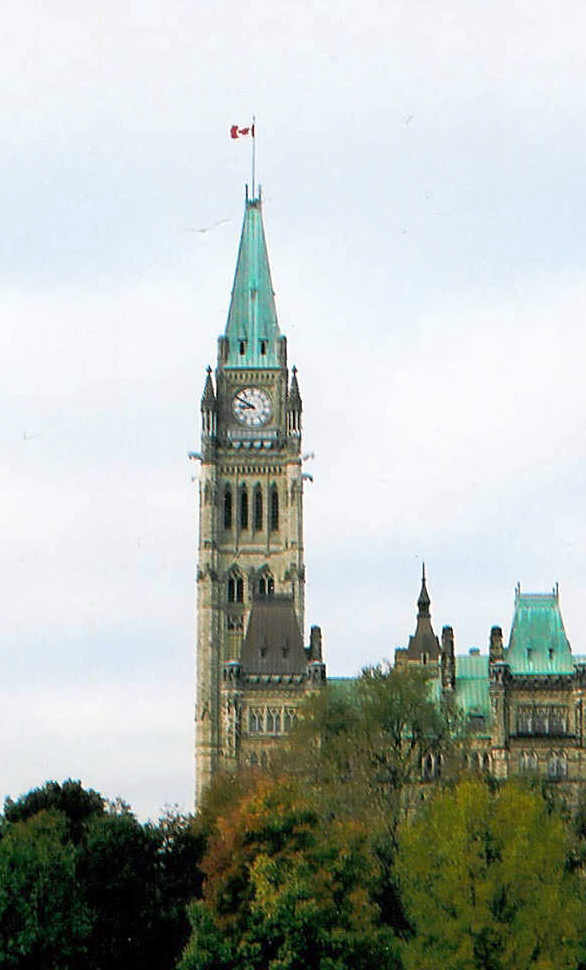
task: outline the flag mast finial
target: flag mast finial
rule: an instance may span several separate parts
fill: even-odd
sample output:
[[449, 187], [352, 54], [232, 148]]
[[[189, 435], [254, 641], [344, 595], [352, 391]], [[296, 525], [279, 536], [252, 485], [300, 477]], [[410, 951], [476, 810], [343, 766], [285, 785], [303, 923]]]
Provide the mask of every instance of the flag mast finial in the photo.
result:
[[256, 139], [255, 134], [255, 117], [253, 114], [252, 119], [252, 132], [251, 130], [252, 138], [252, 197], [254, 201], [255, 195], [255, 143]]

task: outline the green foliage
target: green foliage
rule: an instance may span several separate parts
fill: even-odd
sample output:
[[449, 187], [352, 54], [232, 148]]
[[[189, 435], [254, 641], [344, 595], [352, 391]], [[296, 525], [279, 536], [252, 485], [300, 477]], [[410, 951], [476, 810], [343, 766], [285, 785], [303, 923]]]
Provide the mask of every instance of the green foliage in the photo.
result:
[[72, 839], [78, 843], [82, 833], [84, 824], [92, 815], [103, 815], [105, 808], [105, 802], [101, 795], [90, 789], [85, 791], [80, 781], [68, 779], [62, 785], [54, 781], [48, 781], [42, 787], [36, 788], [14, 801], [10, 797], [6, 798], [4, 808], [4, 817], [7, 822], [25, 821], [41, 811], [57, 811], [63, 814], [67, 820]]
[[585, 903], [583, 880], [567, 871], [568, 831], [561, 817], [550, 810], [540, 795], [510, 784], [494, 792], [481, 782], [464, 780], [453, 791], [437, 793], [414, 823], [404, 828], [400, 838], [396, 865], [405, 904], [414, 932], [404, 949], [405, 970], [482, 970], [575, 970], [578, 962], [580, 927], [584, 925]]
[[438, 704], [428, 673], [421, 669], [396, 670], [384, 664], [364, 669], [360, 678], [341, 687], [329, 686], [309, 701], [293, 735], [288, 759], [283, 766], [291, 773], [304, 776], [326, 813], [368, 818], [373, 829], [383, 828], [389, 838], [394, 839], [396, 827], [417, 801], [422, 762], [428, 752], [442, 758], [445, 776], [449, 775], [456, 749], [464, 735], [461, 717], [450, 703]]
[[334, 820], [326, 828], [296, 783], [266, 780], [260, 783], [257, 791], [240, 799], [218, 823], [204, 862], [207, 879], [203, 901], [191, 907], [192, 937], [179, 966], [180, 970], [208, 970], [225, 967], [245, 970], [313, 970], [341, 970], [350, 966], [358, 970], [397, 968], [396, 945], [392, 932], [380, 923], [380, 910], [368, 893], [376, 861], [370, 850], [367, 829], [360, 821]]
[[52, 781], [15, 801], [7, 800], [0, 844], [0, 967], [16, 970], [171, 970], [190, 935], [186, 903], [201, 891], [202, 874], [198, 865], [204, 845], [190, 818], [169, 811], [156, 825], [141, 825], [124, 802], [107, 803], [97, 792], [83, 790], [79, 782], [68, 781], [60, 785]]
[[76, 876], [76, 849], [67, 839], [67, 822], [62, 814], [43, 810], [24, 821], [14, 822], [6, 831], [0, 845], [0, 965], [7, 970], [67, 970], [82, 965], [80, 961], [85, 952], [85, 942], [91, 926], [91, 913], [78, 888]]

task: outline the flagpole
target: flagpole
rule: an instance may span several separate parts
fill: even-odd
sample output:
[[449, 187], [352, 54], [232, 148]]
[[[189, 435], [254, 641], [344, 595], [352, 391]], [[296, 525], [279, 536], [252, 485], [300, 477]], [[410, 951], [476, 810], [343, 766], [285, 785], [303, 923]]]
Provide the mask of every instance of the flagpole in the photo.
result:
[[252, 123], [252, 188], [252, 198], [254, 201], [255, 195], [255, 148], [256, 134], [255, 121], [255, 117], [253, 114]]

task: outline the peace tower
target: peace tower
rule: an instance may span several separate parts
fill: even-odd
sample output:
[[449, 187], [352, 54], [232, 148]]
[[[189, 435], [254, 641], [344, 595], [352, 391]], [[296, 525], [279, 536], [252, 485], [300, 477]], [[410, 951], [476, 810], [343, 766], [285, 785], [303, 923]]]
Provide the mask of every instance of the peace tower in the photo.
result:
[[209, 367], [201, 401], [201, 472], [199, 484], [199, 554], [197, 586], [196, 801], [217, 771], [234, 769], [238, 764], [266, 766], [273, 750], [292, 728], [298, 707], [305, 694], [326, 684], [319, 627], [312, 627], [309, 647], [303, 642], [305, 577], [303, 531], [303, 481], [301, 451], [302, 404], [295, 367], [289, 380], [286, 338], [279, 331], [262, 218], [261, 196], [249, 199], [247, 190], [244, 217], [225, 334], [219, 338], [215, 382]]

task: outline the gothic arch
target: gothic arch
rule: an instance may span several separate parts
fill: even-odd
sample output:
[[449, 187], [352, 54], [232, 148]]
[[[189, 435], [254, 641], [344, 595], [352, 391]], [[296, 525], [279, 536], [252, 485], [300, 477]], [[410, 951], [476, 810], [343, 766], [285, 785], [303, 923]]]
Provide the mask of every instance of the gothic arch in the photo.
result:
[[277, 485], [273, 483], [270, 489], [270, 506], [269, 510], [270, 520], [270, 531], [274, 532], [279, 530], [279, 495]]
[[257, 483], [254, 489], [253, 498], [253, 525], [254, 531], [261, 531], [263, 527], [263, 498], [261, 485]]
[[232, 489], [230, 484], [226, 483], [223, 492], [223, 523], [225, 529], [232, 529], [233, 513], [233, 506]]
[[244, 483], [240, 488], [240, 497], [239, 495], [240, 503], [240, 528], [244, 530], [248, 529], [249, 522], [248, 493], [247, 487]]
[[257, 594], [261, 597], [270, 597], [274, 595], [275, 589], [275, 583], [273, 575], [268, 566], [264, 565], [257, 573], [256, 580], [256, 588]]
[[239, 568], [235, 566], [228, 572], [226, 579], [226, 596], [229, 603], [244, 603], [244, 578]]

